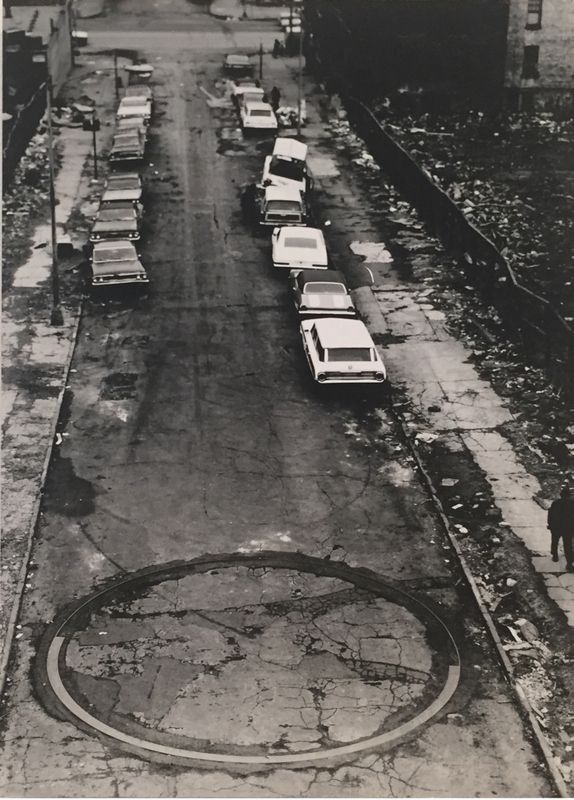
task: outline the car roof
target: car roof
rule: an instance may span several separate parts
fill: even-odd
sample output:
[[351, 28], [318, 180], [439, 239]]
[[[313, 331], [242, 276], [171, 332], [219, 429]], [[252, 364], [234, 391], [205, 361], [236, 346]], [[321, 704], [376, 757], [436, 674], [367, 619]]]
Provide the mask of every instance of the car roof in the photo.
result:
[[248, 55], [232, 54], [228, 54], [225, 58], [227, 63], [246, 64], [252, 64]]
[[256, 100], [248, 100], [245, 105], [246, 108], [254, 110], [263, 110], [263, 109], [272, 111], [272, 107], [267, 103], [262, 101]]
[[363, 322], [359, 320], [349, 319], [336, 319], [327, 318], [313, 320], [313, 326], [317, 332], [322, 346], [327, 349], [332, 348], [373, 347], [373, 342]]
[[270, 185], [265, 188], [265, 200], [290, 200], [300, 203], [302, 198], [300, 190], [295, 186], [274, 186]]
[[[279, 235], [283, 238], [287, 236], [303, 236], [306, 234], [311, 236], [309, 238], [321, 240], [324, 238], [320, 229], [306, 226], [289, 226], [280, 229]], [[300, 197], [300, 193], [297, 188], [296, 191]]]
[[345, 276], [340, 271], [334, 270], [302, 269], [298, 274], [297, 278], [305, 283], [310, 282], [316, 282], [329, 283], [333, 282], [340, 283], [346, 286]]
[[109, 240], [97, 242], [93, 244], [94, 253], [108, 249], [113, 249], [115, 250], [122, 249], [136, 256], [135, 246], [131, 241], [120, 239], [116, 239], [114, 240]]
[[278, 156], [286, 158], [289, 158], [301, 161], [305, 161], [308, 149], [307, 145], [295, 139], [286, 137], [276, 137], [273, 152], [273, 156]]

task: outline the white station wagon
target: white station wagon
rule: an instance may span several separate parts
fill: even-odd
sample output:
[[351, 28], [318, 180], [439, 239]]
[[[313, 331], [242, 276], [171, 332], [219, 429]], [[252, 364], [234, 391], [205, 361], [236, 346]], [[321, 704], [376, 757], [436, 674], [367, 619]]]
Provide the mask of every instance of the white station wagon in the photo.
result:
[[273, 266], [277, 268], [300, 269], [308, 268], [323, 269], [328, 269], [328, 255], [323, 234], [320, 229], [301, 226], [290, 226], [288, 227], [278, 227], [273, 230], [272, 237], [272, 256]]
[[273, 132], [277, 130], [278, 125], [276, 117], [271, 106], [267, 103], [260, 101], [248, 101], [241, 103], [240, 110], [241, 123], [244, 131], [256, 130]]
[[386, 370], [368, 331], [364, 324], [356, 319], [336, 318], [307, 319], [301, 323], [300, 330], [305, 353], [313, 378], [320, 383], [373, 383], [382, 384], [386, 379]]

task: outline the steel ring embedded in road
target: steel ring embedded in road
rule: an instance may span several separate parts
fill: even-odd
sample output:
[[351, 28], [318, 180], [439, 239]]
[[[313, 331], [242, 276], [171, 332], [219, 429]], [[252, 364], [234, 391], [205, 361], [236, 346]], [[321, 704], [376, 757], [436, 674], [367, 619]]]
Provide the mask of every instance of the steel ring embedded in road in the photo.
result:
[[118, 578], [64, 610], [44, 634], [36, 664], [36, 684], [48, 710], [143, 757], [186, 762], [251, 766], [301, 764], [350, 755], [396, 743], [433, 719], [453, 696], [460, 680], [460, 656], [453, 635], [435, 611], [416, 597], [390, 585], [374, 573], [337, 562], [294, 553], [264, 552], [211, 556], [153, 567]]

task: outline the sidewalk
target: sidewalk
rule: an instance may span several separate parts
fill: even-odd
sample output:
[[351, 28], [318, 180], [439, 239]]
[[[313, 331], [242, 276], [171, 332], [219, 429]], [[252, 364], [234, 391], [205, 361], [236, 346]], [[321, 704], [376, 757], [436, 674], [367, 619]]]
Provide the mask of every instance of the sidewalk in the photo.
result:
[[[30, 547], [41, 500], [41, 494], [53, 447], [69, 368], [81, 317], [81, 297], [76, 287], [70, 290], [64, 264], [60, 264], [61, 292], [64, 325], [51, 327], [51, 227], [48, 220], [37, 227], [33, 235], [31, 256], [15, 271], [12, 287], [3, 294], [2, 362], [3, 370], [1, 414], [3, 439], [2, 534], [2, 567], [0, 583], [0, 636], [4, 646], [0, 663], [0, 681], [3, 681], [22, 588], [27, 579]], [[84, 243], [84, 238], [76, 239], [73, 225], [69, 225], [73, 212], [87, 199], [96, 200], [102, 188], [91, 184], [92, 164], [84, 170], [92, 151], [92, 137], [81, 128], [60, 128], [56, 140], [62, 163], [55, 180], [56, 218], [59, 233], [68, 233], [78, 251]], [[115, 112], [113, 85], [113, 63], [110, 57], [92, 57], [92, 67], [82, 68], [81, 61], [67, 84], [77, 86], [81, 95], [83, 80], [89, 81], [89, 93], [97, 103], [100, 119]], [[111, 128], [102, 128], [99, 140], [100, 152], [106, 136], [111, 136]]]
[[[272, 6], [261, 6], [248, 2], [248, 0], [215, 0], [210, 4], [209, 13], [214, 17], [226, 19], [273, 20], [278, 21], [281, 12], [288, 9], [288, 4], [281, 5], [280, 3]], [[280, 31], [278, 24], [278, 34]]]

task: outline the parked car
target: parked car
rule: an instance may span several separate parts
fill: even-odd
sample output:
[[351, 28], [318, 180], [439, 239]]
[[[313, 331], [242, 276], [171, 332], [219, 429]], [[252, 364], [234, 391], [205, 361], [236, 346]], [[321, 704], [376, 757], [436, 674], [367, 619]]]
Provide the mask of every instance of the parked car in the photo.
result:
[[240, 114], [243, 108], [249, 103], [266, 102], [264, 92], [263, 90], [258, 88], [252, 91], [251, 90], [243, 92], [238, 96], [237, 101], [237, 107]]
[[101, 207], [98, 211], [91, 229], [89, 239], [92, 244], [101, 240], [120, 239], [136, 241], [140, 239], [140, 219], [134, 207], [126, 208], [108, 207]]
[[250, 60], [248, 55], [229, 54], [225, 56], [223, 67], [224, 72], [231, 75], [252, 75], [254, 71], [254, 65]]
[[263, 185], [292, 185], [304, 192], [311, 190], [312, 186], [312, 180], [306, 162], [308, 146], [295, 139], [277, 136], [272, 154], [265, 157], [262, 179]]
[[386, 370], [369, 333], [363, 322], [356, 319], [332, 318], [313, 318], [301, 321], [300, 330], [304, 350], [312, 376], [318, 383], [373, 383], [382, 384], [386, 379]]
[[132, 84], [125, 88], [124, 97], [143, 97], [152, 104], [153, 101], [153, 92], [152, 87], [146, 84]]
[[136, 84], [147, 83], [151, 78], [155, 68], [151, 64], [143, 63], [130, 65], [125, 67], [125, 69], [128, 74], [128, 80], [130, 85]]
[[231, 98], [233, 103], [239, 108], [241, 100], [243, 94], [248, 94], [253, 96], [257, 96], [261, 102], [266, 91], [262, 87], [249, 78], [244, 80], [234, 81], [232, 85]]
[[104, 189], [104, 194], [110, 193], [110, 199], [124, 199], [137, 201], [141, 199], [143, 191], [142, 181], [140, 175], [136, 172], [125, 172], [121, 173], [110, 173], [106, 179]]
[[125, 210], [134, 209], [141, 224], [144, 212], [143, 204], [137, 201], [122, 199], [110, 199], [105, 191], [100, 201], [99, 209], [110, 209]]
[[346, 285], [344, 277], [339, 271], [331, 270], [301, 269], [303, 270], [292, 270], [289, 278], [293, 295], [295, 307], [300, 316], [305, 317], [335, 316], [352, 317], [356, 316], [356, 310]]
[[125, 284], [149, 284], [149, 279], [132, 242], [124, 240], [118, 240], [95, 243], [91, 257], [91, 273], [90, 280], [92, 287], [98, 287]]
[[137, 131], [128, 131], [116, 134], [113, 139], [109, 157], [110, 164], [113, 165], [117, 163], [136, 162], [143, 160], [145, 149], [145, 141]]
[[298, 226], [305, 225], [307, 218], [307, 208], [304, 196], [299, 190], [290, 186], [269, 186], [264, 188], [257, 189], [255, 200], [258, 206], [258, 220], [261, 225], [274, 227], [281, 226]]
[[151, 118], [152, 109], [150, 101], [141, 95], [126, 97], [121, 100], [116, 113], [117, 120], [127, 117], [142, 117], [148, 123]]
[[141, 136], [144, 142], [146, 142], [148, 137], [149, 129], [144, 118], [136, 116], [116, 119], [115, 134], [121, 134], [121, 133], [137, 131]]
[[245, 132], [259, 131], [260, 132], [264, 131], [272, 133], [276, 131], [278, 126], [277, 120], [272, 108], [268, 103], [253, 101], [249, 101], [241, 104], [240, 113], [242, 127]]
[[298, 268], [309, 268], [328, 269], [328, 256], [324, 237], [321, 229], [301, 226], [290, 226], [288, 227], [278, 227], [273, 230], [272, 237], [272, 259], [274, 267], [291, 269]]
[[301, 17], [299, 12], [287, 10], [280, 13], [279, 19], [279, 23], [281, 27], [284, 31], [288, 31], [294, 28], [301, 28]]

